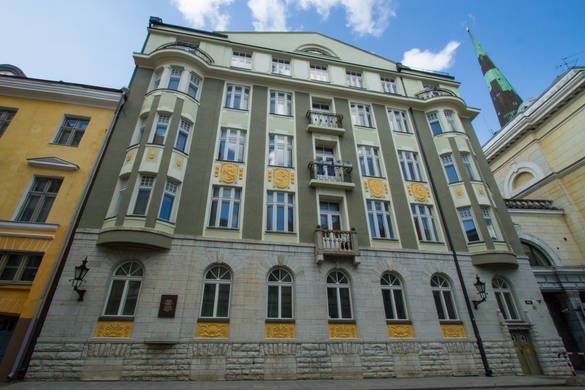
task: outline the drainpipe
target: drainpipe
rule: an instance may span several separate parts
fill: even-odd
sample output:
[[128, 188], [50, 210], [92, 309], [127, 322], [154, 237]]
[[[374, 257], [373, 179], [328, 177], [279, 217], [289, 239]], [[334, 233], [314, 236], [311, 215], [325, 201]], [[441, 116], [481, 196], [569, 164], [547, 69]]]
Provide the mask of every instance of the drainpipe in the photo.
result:
[[[83, 196], [79, 199], [74, 213], [71, 219], [67, 233], [62, 243], [51, 271], [38, 302], [34, 313], [12, 368], [7, 377], [8, 380], [15, 379], [16, 376], [23, 377], [27, 367], [39, 334], [47, 314], [49, 306], [56, 289], [65, 264], [65, 260], [71, 248], [74, 233], [79, 224], [80, 218], [85, 208], [87, 201], [89, 192], [93, 186], [96, 174], [102, 164], [103, 156], [105, 150], [109, 144], [113, 128], [119, 116], [122, 107], [127, 98], [128, 89], [124, 88], [117, 106], [115, 114], [110, 122], [107, 133], [100, 147], [98, 157], [94, 163], [82, 192]], [[45, 306], [42, 302], [46, 302]]]
[[[485, 373], [488, 377], [493, 375], [493, 373], [489, 366], [484, 347], [479, 330], [477, 326], [466, 287], [461, 270], [456, 252], [453, 245], [451, 235], [443, 211], [431, 173], [429, 165], [424, 148], [420, 146], [420, 148], [425, 166], [429, 175], [429, 179], [437, 205], [441, 222], [443, 224], [448, 245], [451, 251], [457, 274], [463, 293], [467, 311], [471, 321], [473, 330], [477, 343]], [[418, 131], [412, 108], [408, 108], [414, 125], [415, 132], [419, 145], [422, 145]]]

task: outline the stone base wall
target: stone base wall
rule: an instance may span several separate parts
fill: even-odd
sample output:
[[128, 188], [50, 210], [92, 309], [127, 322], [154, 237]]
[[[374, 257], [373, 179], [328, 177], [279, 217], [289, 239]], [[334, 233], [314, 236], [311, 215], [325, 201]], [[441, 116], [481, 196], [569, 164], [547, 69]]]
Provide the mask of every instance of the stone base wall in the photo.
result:
[[[351, 342], [312, 343], [274, 342], [257, 343], [199, 342], [170, 345], [154, 345], [139, 343], [97, 343], [81, 344], [41, 343], [37, 345], [27, 375], [27, 379], [45, 380], [260, 380], [369, 378], [484, 375], [482, 363], [475, 343], [470, 341], [439, 341], [417, 342], [400, 341], [383, 343]], [[496, 375], [521, 375], [520, 367], [511, 342], [486, 342], [489, 362]], [[546, 355], [547, 375], [567, 375], [565, 361]], [[550, 345], [551, 350], [559, 347]]]

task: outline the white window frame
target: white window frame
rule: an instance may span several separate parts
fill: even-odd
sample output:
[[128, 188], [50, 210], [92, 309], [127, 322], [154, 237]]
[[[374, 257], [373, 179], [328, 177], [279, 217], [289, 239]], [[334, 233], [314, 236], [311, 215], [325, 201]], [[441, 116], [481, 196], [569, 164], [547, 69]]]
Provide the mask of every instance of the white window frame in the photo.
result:
[[[167, 83], [167, 89], [178, 91], [180, 90], [181, 86], [182, 75], [184, 71], [184, 69], [179, 67], [174, 67], [174, 66], [170, 68], [169, 77]], [[176, 88], [171, 88], [171, 82], [173, 82], [174, 81], [178, 82]]]
[[[455, 162], [454, 162], [452, 153], [447, 153], [440, 156], [441, 162], [447, 181], [449, 184], [456, 183], [460, 181], [459, 175], [457, 170]], [[452, 179], [449, 175], [449, 173], [450, 169], [453, 173], [454, 172], [455, 177], [454, 179], [456, 180], [450, 180]]]
[[161, 68], [159, 69], [154, 71], [152, 80], [151, 89], [152, 90], [158, 89], [160, 86], [161, 81], [164, 69], [165, 68]]
[[119, 177], [116, 189], [116, 195], [113, 200], [111, 210], [109, 214], [108, 213], [109, 217], [114, 217], [118, 215], [120, 211], [122, 200], [128, 189], [129, 183], [129, 176], [127, 175], [122, 177]]
[[[132, 215], [145, 217], [148, 213], [149, 205], [154, 187], [156, 177], [153, 175], [144, 175], [140, 174], [137, 181], [132, 210]], [[136, 210], [137, 204], [141, 190], [148, 191], [148, 195], [144, 209], [144, 214], [136, 214]]]
[[[194, 125], [189, 121], [181, 119], [179, 125], [176, 137], [175, 144], [174, 148], [188, 155], [189, 146], [190, 148], [191, 131]], [[178, 143], [181, 135], [185, 136], [185, 142], [184, 149], [180, 149]]]
[[285, 75], [290, 76], [291, 74], [291, 67], [290, 60], [288, 59], [273, 57], [272, 60], [272, 73], [275, 74]]
[[[154, 122], [151, 139], [151, 144], [160, 145], [165, 145], [166, 140], [168, 131], [168, 128], [170, 124], [171, 119], [171, 115], [166, 113], [157, 113], [157, 117], [155, 122]], [[159, 129], [159, 125], [161, 130], [164, 129], [164, 132], [161, 133], [163, 134], [158, 136], [163, 138], [161, 143], [155, 142], [157, 138], [157, 135]]]
[[328, 69], [327, 65], [321, 64], [310, 64], [310, 79], [312, 80], [321, 81], [325, 81], [325, 82], [329, 81], [328, 73]]
[[[142, 282], [144, 275], [144, 269], [138, 262], [130, 261], [119, 265], [112, 274], [107, 297], [104, 305], [103, 312], [104, 316], [126, 317], [133, 318], [137, 308], [142, 287]], [[116, 313], [110, 313], [106, 312], [111, 296], [114, 281], [124, 280], [124, 287]], [[122, 314], [127, 303], [129, 284], [134, 281], [135, 282], [139, 282], [140, 284], [137, 294], [136, 302], [132, 314]], [[129, 269], [126, 275], [116, 275], [121, 268], [128, 265]]]
[[[433, 136], [436, 136], [444, 133], [445, 131], [441, 122], [440, 118], [439, 111], [434, 111], [426, 114], [427, 119], [429, 126], [429, 127]], [[439, 129], [437, 130], [433, 129], [433, 125], [434, 123], [438, 123]]]
[[418, 153], [412, 151], [402, 150], [398, 150], [398, 155], [402, 173], [405, 181], [416, 181], [418, 182], [423, 181], [422, 171], [418, 159]]
[[[295, 218], [294, 205], [294, 193], [281, 191], [267, 191], [266, 212], [267, 216], [266, 221], [266, 230], [270, 232], [286, 232], [293, 233], [295, 224], [294, 222]], [[278, 229], [278, 209], [283, 208], [283, 229]], [[283, 195], [283, 201], [278, 201], [278, 195]], [[269, 222], [271, 218], [272, 226]]]
[[445, 118], [447, 124], [450, 129], [448, 129], [448, 131], [453, 132], [460, 132], [460, 128], [459, 126], [456, 112], [452, 110], [443, 110], [443, 114]]
[[398, 94], [398, 89], [397, 85], [396, 78], [385, 77], [381, 77], [381, 82], [382, 88], [384, 93], [397, 94]]
[[[236, 187], [226, 186], [213, 186], [212, 189], [211, 206], [209, 216], [209, 227], [224, 229], [239, 229], [239, 220], [241, 213], [241, 189]], [[220, 226], [221, 214], [221, 209], [224, 202], [228, 202], [228, 217], [227, 226]], [[213, 216], [212, 212], [215, 204], [216, 215], [213, 222], [212, 220]], [[219, 190], [215, 196], [215, 189]], [[237, 215], [234, 215], [237, 206]]]
[[[360, 171], [363, 176], [379, 177], [383, 177], [382, 170], [380, 153], [379, 152], [379, 147], [362, 145], [358, 147], [358, 151], [360, 167]], [[370, 167], [369, 161], [373, 162], [372, 163], [372, 167]]]
[[[19, 282], [19, 284], [28, 284], [33, 282], [40, 266], [42, 262], [43, 254], [39, 253], [13, 252], [4, 251], [0, 253], [0, 280], [4, 283]], [[8, 269], [13, 269], [14, 273], [11, 279], [4, 278], [4, 272]], [[18, 263], [17, 265], [9, 265], [10, 258], [14, 258], [16, 256]], [[23, 278], [25, 275], [25, 271], [31, 271], [32, 273], [31, 277]], [[33, 263], [38, 262], [38, 265]]]
[[[226, 93], [225, 108], [235, 109], [240, 110], [249, 110], [249, 105], [250, 89], [248, 86], [233, 84], [227, 84], [226, 89]], [[236, 97], [239, 97], [239, 102], [237, 105], [236, 102], [237, 102]]]
[[[15, 221], [20, 222], [41, 223], [45, 223], [49, 216], [61, 186], [63, 185], [63, 177], [46, 176], [34, 175], [25, 193], [24, 194], [15, 217]], [[38, 199], [29, 218], [24, 219], [24, 214], [27, 209], [29, 201], [33, 197]], [[42, 218], [42, 213], [46, 203], [48, 205], [48, 209], [44, 218]], [[41, 180], [45, 181], [42, 189], [35, 189]], [[54, 192], [50, 192], [51, 188], [58, 183], [58, 189]]]
[[[413, 218], [413, 220], [419, 241], [428, 242], [438, 242], [439, 238], [431, 206], [422, 204], [411, 204], [411, 211]], [[429, 228], [425, 229], [425, 224]]]
[[[389, 202], [385, 201], [368, 199], [366, 200], [367, 206], [368, 224], [370, 228], [370, 234], [372, 238], [390, 239], [394, 239], [394, 231], [392, 223], [392, 215]], [[380, 222], [379, 217], [381, 217], [382, 228], [384, 229], [384, 236], [380, 235]]]
[[276, 134], [269, 134], [269, 142], [268, 165], [272, 166], [293, 167], [294, 157], [293, 137], [288, 135]]
[[[218, 155], [217, 157], [218, 161], [229, 161], [243, 163], [244, 161], [246, 141], [246, 131], [241, 129], [229, 128], [222, 128], [220, 132], [220, 136], [218, 148]], [[234, 152], [234, 158], [229, 160], [228, 156], [230, 148], [233, 148]], [[223, 154], [222, 151], [222, 144], [223, 146]]]
[[[201, 296], [200, 318], [229, 318], [230, 315], [232, 286], [232, 273], [230, 269], [221, 265], [214, 265], [205, 271], [204, 275], [203, 290]], [[212, 314], [211, 316], [204, 316], [203, 313], [205, 293], [205, 285], [214, 285], [214, 298]], [[227, 312], [225, 316], [218, 316], [219, 295], [220, 285], [229, 285], [229, 290], [227, 306]], [[225, 277], [227, 273], [228, 278]]]
[[473, 160], [471, 156], [471, 153], [465, 152], [461, 154], [461, 159], [463, 163], [465, 169], [469, 177], [470, 182], [471, 181], [477, 181], [479, 180], [475, 169], [474, 166]]
[[[388, 296], [390, 308], [387, 307], [386, 300], [383, 293], [382, 294], [384, 308], [386, 320], [391, 321], [397, 321], [407, 320], [409, 319], [405, 296], [405, 292], [401, 278], [392, 272], [386, 272], [381, 276], [380, 284], [381, 292], [388, 291]], [[397, 302], [400, 298], [401, 304], [404, 309], [404, 316], [400, 318], [397, 308]], [[397, 293], [399, 290], [400, 294]]]
[[[343, 272], [334, 270], [327, 275], [327, 299], [329, 320], [337, 320], [341, 319], [346, 320], [352, 320], [353, 318], [352, 298], [351, 293], [351, 286], [348, 276]], [[343, 289], [347, 289], [347, 293], [349, 306], [350, 316], [348, 317], [343, 317], [342, 307], [341, 302], [341, 295], [340, 291]], [[329, 294], [331, 288], [335, 291], [335, 296], [337, 308], [337, 317], [332, 317], [329, 311]]]
[[292, 93], [288, 92], [275, 90], [270, 90], [270, 114], [275, 115], [292, 116]]
[[360, 126], [365, 127], [374, 128], [374, 125], [369, 104], [351, 103], [350, 106], [352, 121], [355, 126]]
[[393, 108], [388, 108], [387, 111], [389, 116], [389, 120], [392, 130], [401, 133], [412, 134], [412, 130], [411, 130], [408, 118], [408, 113], [404, 110]]
[[[477, 242], [481, 241], [481, 237], [478, 229], [473, 217], [473, 213], [472, 212], [471, 207], [462, 207], [457, 209], [458, 214], [465, 237], [467, 242]], [[473, 233], [467, 229], [466, 224], [472, 225], [473, 231], [474, 229], [477, 236], [476, 240], [472, 235]]]
[[511, 289], [506, 281], [502, 278], [494, 277], [492, 280], [492, 287], [494, 291], [494, 295], [499, 308], [502, 315], [506, 321], [519, 321], [521, 320], [515, 301], [514, 296]]
[[252, 67], [252, 53], [244, 51], [237, 50], [233, 50], [232, 55], [231, 62], [231, 66], [241, 68], [247, 69], [251, 69]]
[[481, 208], [482, 216], [486, 225], [489, 234], [492, 239], [493, 240], [497, 240], [499, 239], [498, 232], [494, 223], [494, 219], [491, 212], [491, 208], [487, 206], [481, 206]]
[[[279, 267], [272, 270], [269, 274], [267, 280], [267, 292], [266, 319], [284, 319], [289, 320], [294, 319], [295, 315], [294, 298], [294, 280], [291, 273], [289, 271]], [[283, 304], [282, 297], [282, 290], [285, 288], [290, 288], [291, 304], [291, 316], [283, 316], [282, 309]], [[270, 301], [270, 287], [275, 287], [277, 292], [277, 316], [270, 315], [269, 307]]]
[[144, 115], [139, 118], [139, 119], [136, 125], [136, 127], [130, 145], [135, 145], [140, 144], [143, 135], [146, 128], [147, 117], [148, 116]]
[[356, 71], [346, 71], [346, 75], [347, 85], [351, 87], [362, 88], [364, 87], [363, 84], [362, 72]]
[[[449, 281], [445, 277], [438, 275], [433, 275], [431, 279], [431, 287], [433, 294], [433, 298], [438, 317], [440, 321], [458, 320], [458, 313], [452, 288]], [[448, 300], [450, 303], [454, 313], [449, 313], [447, 302]], [[441, 306], [439, 311], [438, 303]]]
[[[177, 200], [178, 197], [180, 184], [176, 182], [167, 179], [161, 200], [161, 203], [159, 209], [158, 215], [158, 219], [168, 222], [171, 222], [175, 220], [175, 212]], [[163, 203], [165, 199], [165, 196], [172, 198], [168, 219], [162, 217], [161, 212], [162, 214]]]
[[[188, 95], [197, 100], [199, 99], [201, 88], [201, 79], [196, 73], [192, 72], [190, 72], [190, 76], [189, 81], [187, 87], [187, 95]], [[191, 93], [191, 89], [195, 89], [194, 94]]]

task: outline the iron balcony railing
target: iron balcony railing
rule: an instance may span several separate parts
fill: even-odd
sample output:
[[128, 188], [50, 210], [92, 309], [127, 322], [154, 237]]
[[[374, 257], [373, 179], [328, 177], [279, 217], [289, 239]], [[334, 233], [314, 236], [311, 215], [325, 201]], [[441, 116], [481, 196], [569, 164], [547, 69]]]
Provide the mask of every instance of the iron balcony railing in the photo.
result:
[[351, 183], [352, 181], [351, 175], [352, 167], [351, 163], [339, 161], [333, 161], [316, 160], [308, 162], [308, 165], [310, 172], [311, 179], [336, 183]]
[[355, 257], [360, 255], [359, 250], [357, 233], [354, 229], [347, 231], [323, 229], [318, 226], [315, 232], [315, 241], [317, 262], [322, 262], [327, 256], [351, 256]]
[[415, 97], [419, 99], [424, 100], [430, 99], [436, 97], [444, 96], [448, 96], [457, 97], [457, 95], [453, 92], [449, 90], [441, 88], [427, 88], [415, 94]]
[[310, 124], [315, 126], [335, 128], [342, 128], [342, 123], [343, 115], [339, 114], [308, 110], [306, 115], [308, 119]]
[[175, 49], [184, 51], [194, 55], [201, 59], [208, 64], [213, 64], [214, 61], [212, 57], [200, 49], [197, 45], [191, 43], [178, 41], [176, 42], [168, 43], [161, 46], [155, 50], [170, 49]]

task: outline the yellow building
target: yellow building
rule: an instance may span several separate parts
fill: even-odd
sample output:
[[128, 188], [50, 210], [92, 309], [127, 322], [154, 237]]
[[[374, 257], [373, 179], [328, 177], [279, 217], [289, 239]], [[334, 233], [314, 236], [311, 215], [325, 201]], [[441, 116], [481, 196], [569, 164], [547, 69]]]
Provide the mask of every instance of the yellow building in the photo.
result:
[[[52, 282], [59, 278], [61, 260], [67, 252], [69, 242], [86, 194], [96, 170], [124, 95], [123, 91], [92, 86], [27, 78], [17, 67], [0, 64], [0, 163], [2, 182], [0, 193], [0, 359], [0, 378], [13, 377], [28, 358], [28, 348], [39, 330], [37, 326], [43, 318], [45, 306], [50, 300]], [[83, 259], [71, 259], [79, 263]]]
[[[507, 205], [537, 280], [544, 299], [568, 351], [585, 351], [585, 318], [583, 308], [585, 300], [585, 79], [585, 67], [575, 67], [556, 78], [548, 89], [539, 97], [528, 99], [521, 105], [516, 116], [501, 129], [483, 148], [490, 167]], [[574, 364], [579, 368], [585, 368], [583, 360], [575, 360]]]

